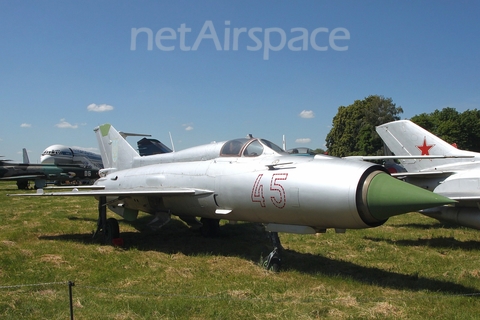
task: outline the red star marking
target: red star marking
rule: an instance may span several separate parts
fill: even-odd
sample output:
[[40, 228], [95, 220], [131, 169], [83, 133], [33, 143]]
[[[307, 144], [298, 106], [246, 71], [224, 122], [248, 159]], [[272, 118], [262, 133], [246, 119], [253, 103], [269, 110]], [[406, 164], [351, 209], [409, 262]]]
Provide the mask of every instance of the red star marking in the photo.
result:
[[424, 140], [423, 145], [419, 146], [415, 146], [421, 151], [421, 155], [429, 155], [429, 151], [433, 146], [434, 148], [435, 144], [431, 145], [427, 145], [426, 141], [426, 137], [424, 137]]

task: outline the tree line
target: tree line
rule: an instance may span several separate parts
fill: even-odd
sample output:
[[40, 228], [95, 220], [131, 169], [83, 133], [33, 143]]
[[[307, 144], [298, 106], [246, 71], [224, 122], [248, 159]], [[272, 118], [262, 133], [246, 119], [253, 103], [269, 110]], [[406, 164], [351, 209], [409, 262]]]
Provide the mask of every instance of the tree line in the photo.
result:
[[[326, 145], [328, 154], [341, 157], [356, 155], [384, 155], [383, 142], [374, 129], [377, 126], [391, 121], [400, 120], [400, 115], [403, 111], [402, 107], [397, 107], [393, 100], [379, 95], [371, 95], [362, 100], [357, 100], [349, 106], [340, 106], [337, 113], [333, 119], [332, 128], [326, 138]], [[414, 116], [410, 120], [449, 143], [455, 143], [459, 149], [474, 151], [480, 151], [480, 110], [467, 110], [461, 113], [453, 108], [448, 107], [428, 114], [424, 113]]]

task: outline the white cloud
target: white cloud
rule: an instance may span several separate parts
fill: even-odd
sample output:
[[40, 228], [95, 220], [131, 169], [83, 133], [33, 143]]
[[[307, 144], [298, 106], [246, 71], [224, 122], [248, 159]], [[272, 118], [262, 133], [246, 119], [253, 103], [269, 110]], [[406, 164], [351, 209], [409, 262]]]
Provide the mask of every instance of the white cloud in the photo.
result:
[[23, 123], [19, 126], [22, 128], [29, 128], [33, 125], [27, 123]]
[[93, 104], [93, 103], [89, 105], [88, 104], [87, 109], [88, 111], [99, 112], [104, 112], [111, 111], [115, 108], [113, 106], [105, 104], [99, 104], [101, 105]]
[[311, 139], [309, 138], [298, 138], [300, 139], [296, 139], [295, 142], [299, 144], [306, 144], [311, 142]]
[[304, 110], [298, 115], [302, 118], [308, 119], [313, 118], [315, 117], [314, 112], [310, 110]]
[[77, 124], [73, 125], [66, 121], [64, 120], [66, 119], [60, 119], [60, 123], [54, 125], [57, 127], [63, 129], [77, 129], [78, 127], [78, 125]]
[[192, 131], [194, 129], [192, 125], [188, 124], [183, 124], [182, 126], [184, 127], [186, 131]]

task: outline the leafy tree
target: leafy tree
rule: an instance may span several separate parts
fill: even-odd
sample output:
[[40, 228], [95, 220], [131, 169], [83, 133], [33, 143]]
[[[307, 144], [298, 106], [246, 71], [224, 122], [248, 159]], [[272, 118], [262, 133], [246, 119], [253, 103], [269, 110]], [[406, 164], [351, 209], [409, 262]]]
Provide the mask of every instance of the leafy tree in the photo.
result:
[[480, 151], [480, 111], [475, 109], [459, 113], [456, 109], [449, 107], [440, 110], [436, 110], [430, 114], [422, 113], [411, 118], [411, 121], [444, 140], [450, 143], [454, 143], [461, 149], [473, 151]]
[[325, 150], [321, 148], [318, 148], [312, 151], [316, 154], [325, 154]]
[[400, 119], [398, 114], [403, 113], [402, 107], [396, 107], [391, 98], [387, 98], [377, 95], [372, 95], [362, 100], [356, 100], [351, 106], [340, 106], [336, 115], [333, 120], [332, 128], [326, 138], [326, 145], [328, 149], [328, 154], [336, 156], [361, 155], [379, 155], [383, 154], [383, 145], [382, 141], [376, 132], [375, 127], [384, 123]]

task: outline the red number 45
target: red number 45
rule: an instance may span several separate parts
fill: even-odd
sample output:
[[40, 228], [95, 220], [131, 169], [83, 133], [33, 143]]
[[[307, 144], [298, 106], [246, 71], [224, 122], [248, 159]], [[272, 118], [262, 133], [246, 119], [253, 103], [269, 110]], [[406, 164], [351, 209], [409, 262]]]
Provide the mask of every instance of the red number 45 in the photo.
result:
[[[288, 173], [280, 173], [278, 174], [273, 174], [270, 183], [270, 189], [275, 195], [270, 197], [272, 204], [279, 208], [284, 208], [286, 204], [286, 193], [284, 188], [281, 183], [281, 181], [285, 181], [288, 177]], [[255, 181], [252, 189], [251, 198], [252, 202], [259, 202], [262, 207], [266, 207], [266, 203], [264, 193], [264, 186], [261, 181], [263, 174], [259, 174]]]

